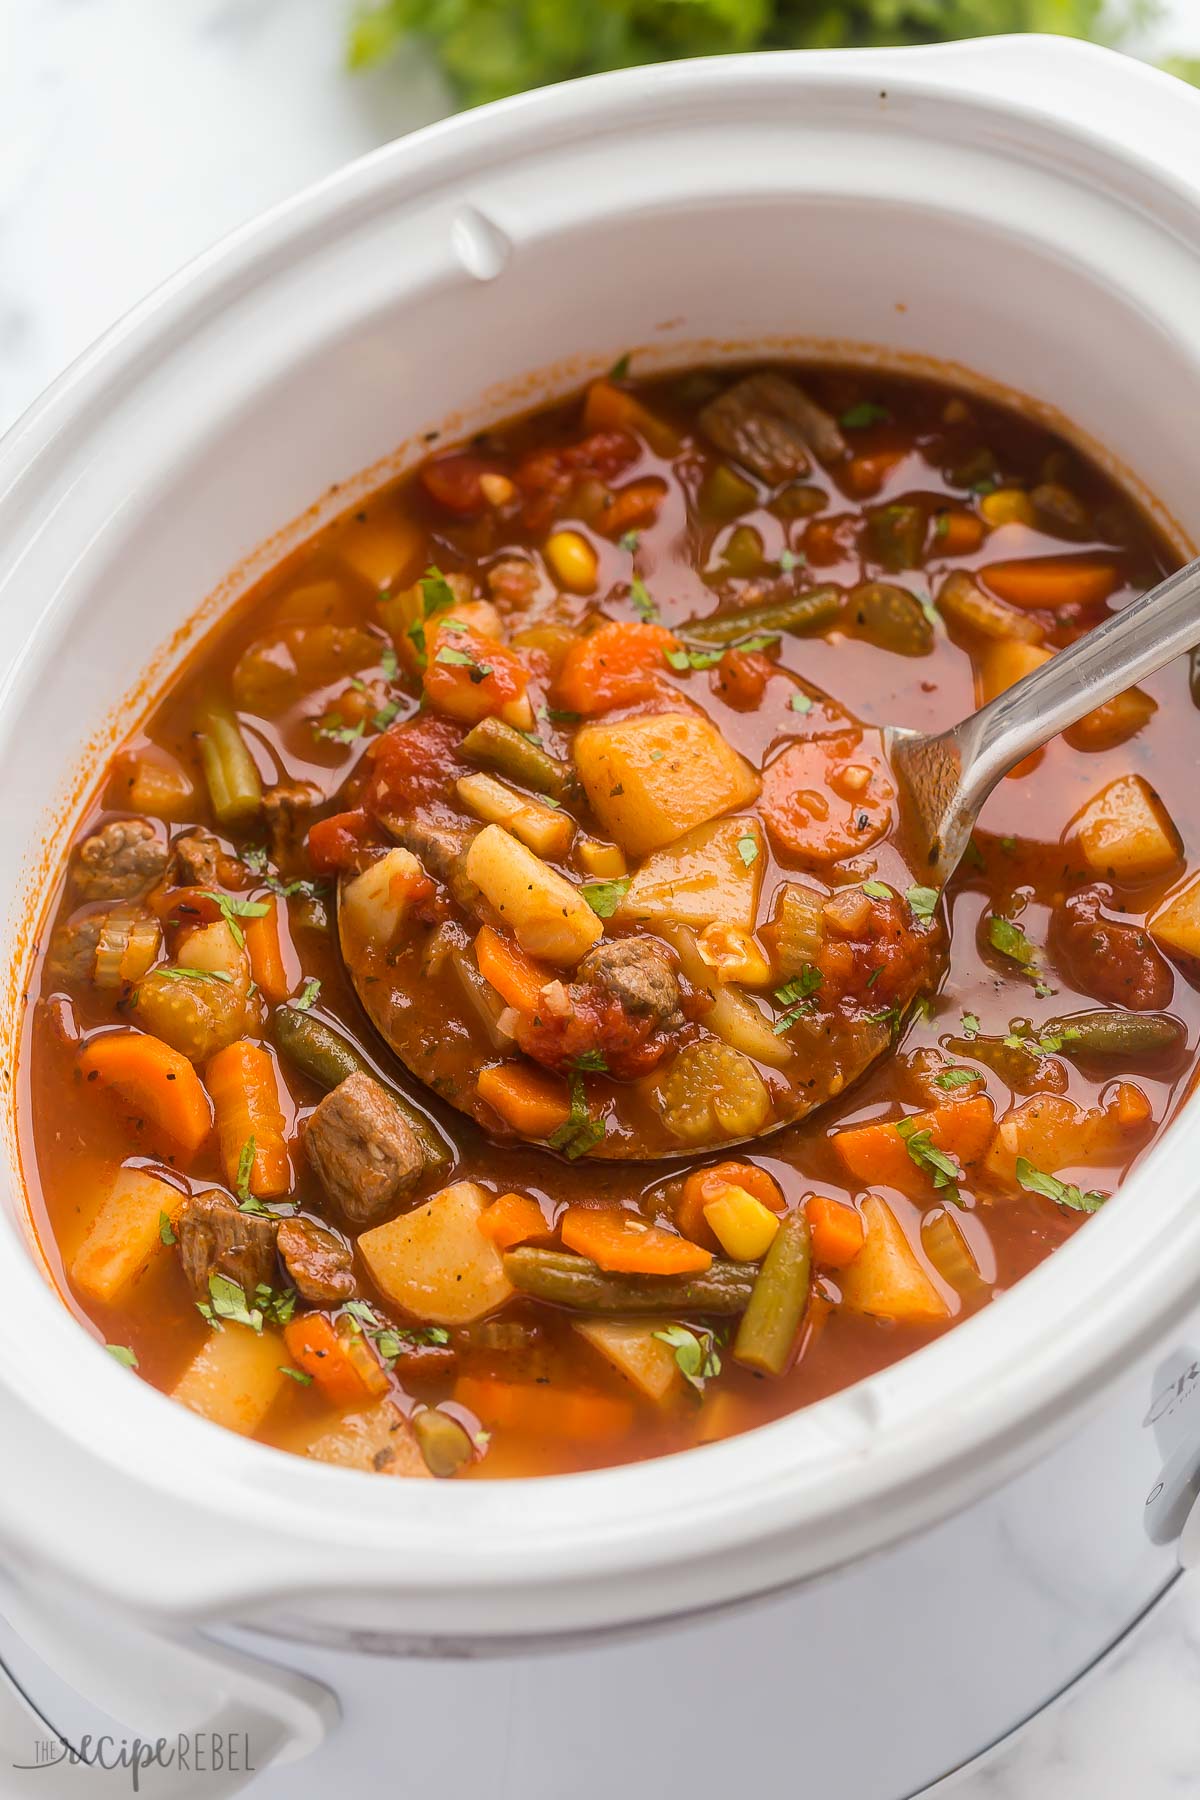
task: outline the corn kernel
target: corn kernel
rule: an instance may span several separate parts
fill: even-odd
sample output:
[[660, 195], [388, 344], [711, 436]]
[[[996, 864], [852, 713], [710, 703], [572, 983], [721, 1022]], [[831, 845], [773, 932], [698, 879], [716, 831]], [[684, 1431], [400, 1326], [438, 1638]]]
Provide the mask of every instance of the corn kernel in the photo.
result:
[[719, 1240], [727, 1256], [736, 1261], [758, 1261], [764, 1256], [779, 1228], [779, 1218], [758, 1199], [743, 1188], [730, 1184], [703, 1208], [705, 1219]]
[[495, 508], [500, 508], [508, 504], [516, 494], [515, 484], [506, 476], [493, 472], [487, 472], [479, 476], [479, 486], [489, 504]]
[[1035, 522], [1034, 508], [1029, 497], [1023, 490], [1014, 488], [1003, 488], [983, 497], [980, 502], [980, 512], [993, 528], [1015, 523], [1032, 528]]
[[543, 553], [553, 575], [560, 585], [570, 591], [582, 594], [593, 592], [596, 584], [598, 563], [596, 552], [588, 541], [577, 531], [564, 530], [555, 532], [546, 540]]
[[740, 928], [716, 921], [705, 927], [697, 941], [697, 949], [704, 963], [714, 971], [719, 981], [732, 981], [751, 986], [766, 986], [772, 979], [771, 965], [751, 935]]
[[627, 862], [624, 854], [618, 846], [590, 837], [583, 837], [576, 846], [577, 860], [583, 873], [591, 877], [607, 880], [619, 879], [627, 873]]

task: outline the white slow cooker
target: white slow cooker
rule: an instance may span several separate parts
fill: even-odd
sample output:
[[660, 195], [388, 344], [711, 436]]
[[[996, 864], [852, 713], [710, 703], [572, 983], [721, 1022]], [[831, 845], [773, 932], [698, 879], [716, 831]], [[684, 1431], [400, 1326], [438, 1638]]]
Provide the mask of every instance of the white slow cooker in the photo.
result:
[[[1200, 1477], [1200, 1217], [1195, 1103], [1107, 1210], [1018, 1288], [938, 1344], [839, 1395], [742, 1438], [658, 1461], [545, 1481], [404, 1484], [347, 1473], [268, 1450], [204, 1423], [117, 1368], [58, 1301], [22, 1211], [13, 1072], [37, 900], [97, 760], [228, 597], [367, 482], [419, 454], [426, 429], [466, 430], [571, 385], [633, 347], [638, 369], [759, 353], [870, 357], [1024, 395], [1070, 428], [1190, 539], [1200, 536], [1194, 424], [1200, 407], [1200, 99], [1170, 78], [1075, 42], [1016, 37], [927, 50], [763, 56], [647, 68], [549, 90], [454, 119], [370, 156], [224, 243], [147, 302], [70, 371], [0, 446], [0, 767], [3, 771], [5, 1204], [0, 1222], [1, 1654], [11, 1679], [0, 1709], [0, 1789], [52, 1797], [81, 1785], [35, 1739], [245, 1734], [237, 1767], [142, 1766], [139, 1791], [156, 1796], [311, 1795], [385, 1778], [392, 1793], [558, 1800], [676, 1792], [707, 1800], [761, 1781], [849, 1800], [901, 1800], [981, 1751], [1078, 1677], [1176, 1580]], [[130, 1768], [92, 1776], [128, 1793]]]

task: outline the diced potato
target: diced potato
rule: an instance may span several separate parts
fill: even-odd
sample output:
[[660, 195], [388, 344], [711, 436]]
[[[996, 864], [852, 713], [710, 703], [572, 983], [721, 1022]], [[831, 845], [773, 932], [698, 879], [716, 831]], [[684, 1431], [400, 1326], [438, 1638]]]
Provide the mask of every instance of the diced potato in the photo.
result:
[[719, 819], [693, 828], [671, 845], [649, 856], [637, 871], [616, 915], [619, 920], [655, 923], [679, 922], [699, 928], [718, 921], [750, 933], [754, 925], [765, 857], [761, 831], [754, 819], [744, 817]]
[[1200, 959], [1200, 877], [1196, 877], [1180, 892], [1167, 901], [1149, 920], [1149, 933], [1167, 953]]
[[362, 944], [383, 949], [393, 941], [405, 916], [414, 890], [424, 879], [424, 872], [418, 858], [408, 850], [398, 847], [390, 850], [379, 860], [346, 884], [342, 891], [340, 909], [342, 922]]
[[582, 727], [575, 738], [574, 757], [591, 806], [601, 824], [630, 855], [641, 856], [675, 841], [686, 832], [733, 809], [751, 804], [761, 791], [761, 779], [706, 718], [698, 714], [662, 713]]
[[250, 1006], [250, 973], [247, 953], [237, 943], [228, 924], [223, 920], [193, 930], [179, 946], [176, 968], [199, 972], [171, 977], [156, 968], [147, 975], [135, 991], [138, 1024], [195, 1062], [203, 1062], [244, 1034]]
[[759, 1261], [766, 1253], [779, 1228], [779, 1219], [763, 1202], [739, 1186], [731, 1183], [703, 1207], [704, 1216], [728, 1257], [736, 1261]]
[[163, 1249], [161, 1230], [163, 1214], [173, 1225], [186, 1198], [182, 1191], [144, 1169], [124, 1168], [118, 1172], [110, 1190], [95, 1215], [68, 1269], [73, 1285], [86, 1296], [110, 1304], [117, 1303]]
[[585, 875], [592, 879], [620, 879], [626, 874], [628, 865], [624, 853], [618, 846], [589, 837], [582, 837], [576, 842], [575, 855], [579, 866]]
[[977, 702], [981, 706], [996, 698], [1038, 667], [1049, 660], [1054, 652], [1040, 645], [1013, 639], [1000, 639], [989, 642], [980, 656], [977, 666]]
[[1093, 752], [1113, 748], [1127, 741], [1146, 725], [1157, 710], [1156, 702], [1140, 688], [1130, 688], [1094, 709], [1063, 733], [1064, 738], [1071, 747], [1082, 751]]
[[383, 1400], [371, 1408], [344, 1416], [336, 1427], [323, 1434], [307, 1446], [307, 1455], [317, 1460], [342, 1467], [392, 1476], [427, 1478], [430, 1474], [409, 1423], [391, 1400]]
[[269, 1329], [258, 1335], [248, 1326], [226, 1322], [219, 1331], [214, 1328], [172, 1392], [175, 1399], [206, 1419], [246, 1436], [256, 1432], [287, 1380], [282, 1370], [289, 1362], [281, 1335]]
[[184, 819], [194, 816], [195, 791], [193, 781], [178, 761], [166, 752], [152, 746], [140, 753], [133, 766], [133, 773], [128, 792], [128, 803], [136, 812], [167, 820]]
[[765, 987], [774, 981], [771, 964], [751, 934], [718, 921], [706, 926], [697, 939], [698, 952], [717, 980], [723, 983], [732, 982], [751, 987]]
[[336, 546], [340, 559], [374, 589], [395, 588], [413, 580], [427, 557], [425, 533], [411, 521], [394, 512], [375, 510], [362, 519], [351, 519], [342, 532]]
[[472, 842], [466, 858], [466, 874], [515, 935], [526, 953], [564, 967], [574, 965], [603, 934], [602, 923], [578, 890], [499, 825], [487, 825]]
[[843, 1304], [848, 1310], [899, 1322], [919, 1324], [940, 1322], [949, 1316], [949, 1308], [922, 1267], [892, 1210], [878, 1195], [868, 1194], [860, 1207], [867, 1234], [863, 1248], [839, 1277]]
[[1098, 1148], [1098, 1129], [1105, 1121], [1100, 1109], [1083, 1109], [1068, 1099], [1053, 1094], [1036, 1094], [1007, 1112], [1000, 1120], [982, 1167], [992, 1180], [1011, 1188], [1016, 1185], [1015, 1163], [1022, 1156], [1048, 1175], [1087, 1162]]
[[650, 1400], [660, 1405], [679, 1389], [681, 1377], [673, 1349], [654, 1334], [660, 1327], [652, 1322], [595, 1319], [574, 1321], [573, 1329]]
[[303, 584], [284, 593], [275, 603], [269, 615], [271, 626], [278, 627], [294, 624], [310, 624], [329, 623], [349, 612], [348, 598], [341, 584], [333, 580], [322, 580]]
[[1177, 867], [1182, 857], [1182, 842], [1174, 824], [1155, 790], [1138, 774], [1118, 778], [1102, 789], [1074, 819], [1068, 833], [1077, 837], [1086, 860], [1095, 874], [1125, 884], [1138, 884], [1169, 873]]
[[479, 1219], [491, 1198], [476, 1184], [465, 1180], [442, 1190], [418, 1208], [359, 1236], [358, 1245], [372, 1278], [386, 1299], [420, 1320], [446, 1325], [467, 1324], [495, 1309], [511, 1296], [513, 1289], [504, 1272], [502, 1256], [495, 1244], [479, 1230]]
[[567, 854], [574, 834], [574, 823], [568, 815], [513, 790], [492, 776], [484, 773], [477, 773], [459, 778], [455, 787], [459, 799], [478, 818], [485, 822], [502, 825], [535, 853], [545, 858], [560, 860]]
[[234, 667], [232, 680], [235, 704], [241, 709], [275, 716], [308, 694], [314, 686], [342, 680], [376, 664], [383, 646], [378, 637], [356, 626], [333, 624], [291, 626], [274, 635], [257, 639], [247, 647]]
[[727, 1387], [715, 1385], [705, 1394], [696, 1430], [697, 1444], [709, 1444], [736, 1435], [756, 1423], [744, 1396], [734, 1393]]
[[695, 933], [686, 925], [660, 927], [660, 934], [676, 951], [684, 974], [692, 985], [713, 995], [713, 1006], [704, 1016], [705, 1025], [727, 1044], [758, 1061], [780, 1069], [790, 1064], [794, 1050], [784, 1037], [775, 1033], [771, 1024], [756, 1004], [733, 983], [722, 981], [701, 955]]

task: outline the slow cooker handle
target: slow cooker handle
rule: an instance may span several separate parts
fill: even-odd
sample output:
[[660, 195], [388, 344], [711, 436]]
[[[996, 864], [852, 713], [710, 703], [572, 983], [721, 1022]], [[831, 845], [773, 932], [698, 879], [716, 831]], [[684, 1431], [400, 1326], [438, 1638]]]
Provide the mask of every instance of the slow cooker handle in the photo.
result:
[[83, 1756], [79, 1721], [47, 1716], [56, 1706], [24, 1685], [21, 1671], [0, 1660], [0, 1768], [9, 1767], [39, 1800], [79, 1800], [79, 1760], [88, 1762], [88, 1791], [129, 1799], [132, 1760], [138, 1763], [137, 1793], [146, 1800], [233, 1800], [269, 1765], [296, 1761], [316, 1749], [340, 1714], [331, 1691], [289, 1669], [265, 1663], [187, 1629], [169, 1632], [116, 1621], [56, 1591], [19, 1588], [10, 1578], [3, 1583], [0, 1609], [23, 1643], [102, 1720], [86, 1722], [91, 1742]]

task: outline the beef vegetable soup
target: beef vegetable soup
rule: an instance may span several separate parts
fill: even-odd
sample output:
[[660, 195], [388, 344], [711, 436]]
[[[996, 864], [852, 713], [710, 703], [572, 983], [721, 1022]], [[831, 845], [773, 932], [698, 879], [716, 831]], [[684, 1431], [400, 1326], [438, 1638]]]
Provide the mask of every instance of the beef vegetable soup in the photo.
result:
[[31, 1202], [48, 1259], [72, 1308], [129, 1368], [211, 1421], [322, 1461], [391, 1475], [490, 1476], [570, 1471], [682, 1449], [747, 1430], [889, 1364], [985, 1305], [1083, 1224], [1164, 1126], [1193, 1074], [1200, 944], [1200, 792], [1177, 745], [1194, 720], [1186, 668], [1174, 667], [1091, 714], [1001, 784], [946, 894], [912, 868], [879, 730], [890, 722], [936, 731], [1004, 689], [1159, 578], [1179, 560], [1111, 481], [1043, 426], [963, 392], [865, 369], [775, 369], [633, 381], [620, 368], [576, 397], [444, 450], [314, 537], [231, 611], [112, 760], [78, 834], [43, 934], [23, 1067]]

